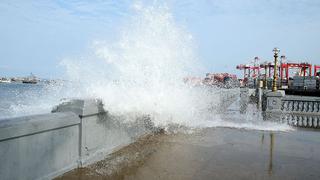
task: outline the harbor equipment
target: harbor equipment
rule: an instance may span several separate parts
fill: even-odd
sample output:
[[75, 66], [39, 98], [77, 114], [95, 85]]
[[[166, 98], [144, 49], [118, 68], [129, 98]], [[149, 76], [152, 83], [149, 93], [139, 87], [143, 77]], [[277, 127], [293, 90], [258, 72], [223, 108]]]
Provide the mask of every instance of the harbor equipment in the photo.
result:
[[314, 76], [318, 76], [319, 78], [320, 74], [320, 65], [314, 65]]

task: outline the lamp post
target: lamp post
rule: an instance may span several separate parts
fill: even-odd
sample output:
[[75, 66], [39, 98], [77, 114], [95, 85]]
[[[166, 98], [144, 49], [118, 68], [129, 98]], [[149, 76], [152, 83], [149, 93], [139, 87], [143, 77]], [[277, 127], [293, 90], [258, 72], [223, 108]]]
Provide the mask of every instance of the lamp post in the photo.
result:
[[278, 61], [277, 63], [278, 54], [280, 51], [280, 49], [279, 48], [275, 48], [273, 49], [274, 55], [274, 71], [273, 82], [272, 91], [275, 92], [277, 91], [277, 78], [278, 80], [277, 75], [278, 77], [277, 73], [278, 69], [277, 66]]
[[268, 62], [266, 60], [264, 63], [265, 76], [264, 79], [264, 89], [268, 89], [267, 86], [267, 66]]
[[287, 56], [283, 55], [280, 57], [280, 86], [282, 89], [283, 81], [283, 64], [285, 63], [286, 57]]
[[253, 72], [254, 76], [253, 74], [254, 82], [254, 87], [260, 86], [259, 83], [260, 82], [259, 75], [259, 69], [257, 69], [257, 66], [259, 61], [259, 57], [254, 57], [254, 61]]

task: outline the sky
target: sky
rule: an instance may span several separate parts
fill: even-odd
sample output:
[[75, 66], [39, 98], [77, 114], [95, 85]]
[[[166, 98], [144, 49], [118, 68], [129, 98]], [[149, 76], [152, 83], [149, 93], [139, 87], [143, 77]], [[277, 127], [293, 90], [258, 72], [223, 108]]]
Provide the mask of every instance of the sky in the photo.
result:
[[[165, 3], [170, 9], [177, 24], [186, 28], [192, 35], [196, 44], [196, 52], [202, 64], [211, 72], [226, 72], [242, 74], [235, 69], [236, 65], [251, 62], [256, 55], [263, 61], [267, 60], [272, 61], [272, 49], [279, 46], [281, 55], [286, 55], [289, 61], [298, 62], [306, 61], [315, 64], [320, 64], [320, 0], [314, 0], [196, 0], [181, 0], [151, 1], [144, 0], [141, 4]], [[26, 76], [31, 73], [44, 78], [60, 78], [63, 74], [63, 69], [59, 64], [63, 58], [76, 56], [80, 56], [89, 50], [90, 45], [95, 40], [113, 41], [122, 25], [133, 13], [132, 5], [138, 1], [120, 0], [95, 0], [89, 1], [67, 0], [38, 1], [24, 0], [1, 0], [0, 5], [0, 76]]]

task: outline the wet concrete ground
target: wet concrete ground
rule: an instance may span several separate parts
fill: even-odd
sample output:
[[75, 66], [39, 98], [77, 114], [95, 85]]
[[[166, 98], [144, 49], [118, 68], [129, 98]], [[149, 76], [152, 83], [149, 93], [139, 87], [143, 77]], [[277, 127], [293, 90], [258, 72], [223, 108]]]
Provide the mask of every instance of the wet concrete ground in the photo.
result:
[[58, 179], [139, 179], [143, 180], [148, 179], [238, 179], [320, 179], [320, 132], [315, 130], [302, 129], [286, 132], [272, 132], [247, 130], [224, 128], [207, 128], [188, 135], [184, 134], [160, 135], [146, 137], [112, 155], [105, 160], [85, 168], [75, 170], [68, 173]]
[[[147, 136], [113, 154], [104, 160], [84, 168], [75, 170], [65, 174], [57, 179], [87, 179], [146, 180], [161, 179], [165, 180], [212, 179], [221, 179], [225, 180], [232, 179], [279, 179], [283, 180], [290, 179], [320, 179], [320, 130], [313, 129], [297, 128], [287, 132], [250, 130], [220, 127], [222, 128], [208, 128], [197, 130], [190, 134], [177, 133], [173, 134], [160, 134], [152, 136]], [[221, 117], [224, 123], [228, 122], [232, 122], [231, 126], [240, 127], [243, 125], [253, 123], [257, 127], [264, 129], [268, 124], [264, 122], [259, 111], [254, 104], [246, 107], [246, 111], [241, 114], [239, 101], [235, 101]]]

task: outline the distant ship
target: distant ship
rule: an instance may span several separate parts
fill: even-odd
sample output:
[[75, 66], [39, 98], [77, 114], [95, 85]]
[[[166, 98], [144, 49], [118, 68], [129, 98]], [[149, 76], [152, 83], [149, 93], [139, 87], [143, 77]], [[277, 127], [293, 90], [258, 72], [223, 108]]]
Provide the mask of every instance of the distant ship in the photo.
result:
[[24, 78], [22, 81], [22, 83], [32, 84], [36, 84], [38, 81], [36, 77], [37, 76], [35, 76], [31, 73], [29, 77]]
[[0, 83], [11, 83], [11, 79], [4, 78], [0, 78]]

